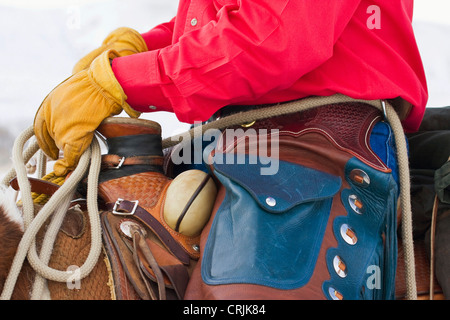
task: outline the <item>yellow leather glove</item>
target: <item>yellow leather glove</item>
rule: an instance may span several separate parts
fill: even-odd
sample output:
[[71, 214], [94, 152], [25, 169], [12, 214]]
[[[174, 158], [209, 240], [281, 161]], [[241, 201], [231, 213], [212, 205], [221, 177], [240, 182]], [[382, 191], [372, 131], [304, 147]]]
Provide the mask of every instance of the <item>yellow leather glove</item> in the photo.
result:
[[89, 67], [93, 60], [103, 52], [109, 50], [115, 50], [119, 56], [124, 56], [142, 52], [148, 51], [146, 44], [140, 33], [133, 29], [125, 27], [123, 27], [115, 30], [108, 35], [105, 39], [100, 47], [96, 49], [89, 53], [77, 62], [73, 69], [74, 74]]
[[[137, 117], [141, 114], [133, 110], [126, 102], [126, 95], [115, 77], [110, 64], [111, 60], [119, 56], [117, 52], [110, 50], [104, 52], [94, 60], [88, 69], [78, 72], [60, 84], [45, 98], [37, 112], [34, 123], [34, 132], [40, 147], [48, 156], [57, 161], [54, 166], [55, 175], [63, 176], [75, 168], [81, 156], [90, 144], [93, 138], [95, 130], [104, 119], [119, 114], [123, 109], [132, 117]], [[58, 159], [59, 150], [63, 150], [63, 158]]]

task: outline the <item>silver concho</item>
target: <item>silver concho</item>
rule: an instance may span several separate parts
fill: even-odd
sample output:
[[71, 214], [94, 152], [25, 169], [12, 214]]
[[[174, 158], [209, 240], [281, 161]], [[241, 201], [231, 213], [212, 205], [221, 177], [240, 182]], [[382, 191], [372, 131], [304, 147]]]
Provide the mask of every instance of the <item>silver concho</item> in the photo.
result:
[[343, 300], [343, 295], [338, 291], [334, 288], [332, 287], [331, 286], [328, 290], [328, 292], [330, 296], [333, 300]]
[[133, 236], [131, 232], [131, 226], [135, 226], [142, 230], [142, 227], [136, 222], [132, 220], [128, 219], [125, 219], [121, 221], [119, 225], [119, 229], [122, 234], [131, 239]]
[[338, 256], [335, 256], [333, 260], [333, 266], [335, 270], [335, 271], [341, 278], [345, 278], [347, 275], [347, 268], [345, 264], [342, 259]]
[[350, 225], [344, 224], [343, 224], [340, 229], [340, 232], [341, 236], [347, 244], [351, 245], [355, 245], [357, 243], [358, 239], [353, 229], [348, 226]]
[[366, 172], [362, 170], [358, 169], [355, 169], [350, 172], [350, 179], [359, 186], [364, 187], [368, 187], [370, 184], [370, 178]]

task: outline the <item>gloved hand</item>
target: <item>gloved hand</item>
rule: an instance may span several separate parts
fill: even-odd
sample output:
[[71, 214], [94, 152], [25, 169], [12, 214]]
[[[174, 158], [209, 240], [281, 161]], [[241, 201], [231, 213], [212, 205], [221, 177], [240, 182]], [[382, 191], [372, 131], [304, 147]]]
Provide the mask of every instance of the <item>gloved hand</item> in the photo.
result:
[[115, 77], [109, 61], [120, 55], [112, 49], [104, 52], [93, 61], [89, 68], [76, 73], [60, 84], [45, 98], [37, 112], [34, 123], [34, 132], [40, 147], [46, 154], [54, 160], [58, 159], [59, 150], [63, 150], [63, 157], [54, 164], [54, 171], [56, 175], [63, 176], [75, 168], [81, 156], [90, 144], [94, 135], [94, 131], [105, 118], [119, 114], [123, 109], [132, 117], [139, 117], [140, 113], [133, 110], [126, 102], [126, 95]]
[[89, 53], [77, 62], [73, 69], [73, 74], [74, 74], [89, 67], [93, 60], [103, 52], [107, 50], [115, 50], [119, 56], [124, 56], [142, 52], [149, 51], [146, 44], [140, 33], [133, 29], [125, 27], [123, 27], [115, 30], [108, 35], [105, 39], [100, 47], [96, 49]]

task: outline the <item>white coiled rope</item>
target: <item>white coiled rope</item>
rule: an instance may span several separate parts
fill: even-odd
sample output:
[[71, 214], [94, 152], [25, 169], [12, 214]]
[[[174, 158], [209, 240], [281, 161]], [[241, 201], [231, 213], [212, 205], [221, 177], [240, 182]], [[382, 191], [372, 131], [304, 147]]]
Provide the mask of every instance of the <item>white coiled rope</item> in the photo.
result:
[[[3, 180], [3, 184], [8, 185], [13, 176], [17, 178], [22, 198], [24, 225], [24, 234], [20, 242], [14, 259], [3, 289], [0, 299], [6, 300], [11, 298], [16, 283], [26, 257], [37, 274], [33, 287], [31, 299], [41, 299], [46, 279], [61, 282], [69, 282], [73, 280], [73, 272], [57, 270], [49, 267], [48, 264], [56, 236], [69, 206], [78, 184], [89, 169], [87, 202], [89, 219], [91, 226], [91, 246], [86, 262], [78, 269], [80, 280], [87, 276], [95, 266], [101, 253], [102, 245], [101, 227], [97, 202], [97, 193], [98, 179], [101, 163], [101, 154], [100, 147], [96, 139], [82, 156], [75, 170], [35, 216], [34, 205], [31, 193], [31, 186], [24, 166], [39, 149], [37, 142], [32, 143], [23, 153], [24, 145], [34, 134], [32, 126], [17, 138], [13, 148], [13, 167]], [[53, 213], [53, 218], [45, 235], [39, 256], [36, 251], [36, 235], [46, 221]]]

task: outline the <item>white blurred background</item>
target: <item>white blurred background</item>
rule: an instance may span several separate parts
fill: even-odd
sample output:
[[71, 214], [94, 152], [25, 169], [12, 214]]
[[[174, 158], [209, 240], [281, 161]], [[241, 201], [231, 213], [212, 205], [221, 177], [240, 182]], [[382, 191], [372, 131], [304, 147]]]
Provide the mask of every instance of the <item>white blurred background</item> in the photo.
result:
[[[178, 0], [20, 0], [0, 0], [0, 177], [11, 167], [10, 155], [15, 137], [33, 123], [34, 115], [42, 100], [56, 85], [70, 74], [73, 66], [79, 58], [99, 45], [109, 32], [121, 26], [126, 26], [144, 32], [156, 25], [169, 20], [176, 14]], [[450, 0], [415, 0], [414, 26], [419, 47], [422, 55], [428, 82], [430, 97], [428, 107], [437, 107], [450, 105], [450, 16]], [[142, 116], [159, 122], [163, 129], [163, 136], [167, 137], [187, 130], [189, 125], [180, 123], [173, 114], [161, 112]]]

